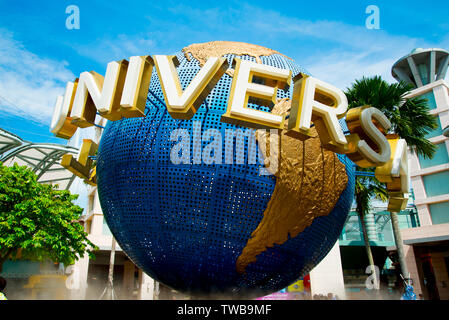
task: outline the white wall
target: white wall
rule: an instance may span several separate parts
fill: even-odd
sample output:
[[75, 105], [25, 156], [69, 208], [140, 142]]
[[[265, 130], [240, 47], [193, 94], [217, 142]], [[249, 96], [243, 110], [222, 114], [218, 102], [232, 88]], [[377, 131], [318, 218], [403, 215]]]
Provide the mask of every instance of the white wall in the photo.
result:
[[342, 300], [346, 298], [345, 291], [343, 273], [340, 252], [339, 242], [338, 239], [334, 246], [324, 259], [310, 272], [310, 281], [312, 298], [316, 294], [328, 295], [326, 294], [331, 293], [338, 295], [338, 298]]

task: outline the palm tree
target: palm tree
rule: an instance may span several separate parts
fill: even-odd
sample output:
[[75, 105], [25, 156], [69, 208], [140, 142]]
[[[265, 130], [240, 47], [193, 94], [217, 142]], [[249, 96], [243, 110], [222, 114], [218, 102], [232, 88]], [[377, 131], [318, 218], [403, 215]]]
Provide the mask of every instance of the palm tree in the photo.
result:
[[425, 138], [427, 134], [438, 127], [434, 118], [428, 111], [427, 98], [417, 97], [405, 100], [403, 97], [414, 87], [404, 82], [390, 84], [384, 80], [379, 75], [371, 78], [364, 77], [360, 80], [356, 80], [352, 87], [347, 89], [346, 93], [349, 104], [349, 108], [354, 108], [365, 105], [369, 105], [378, 109], [385, 114], [392, 124], [391, 133], [398, 134], [400, 138], [405, 139], [409, 147], [412, 147], [417, 153], [427, 158], [431, 158], [435, 152], [435, 146]]
[[371, 207], [371, 200], [374, 198], [378, 199], [382, 201], [387, 201], [388, 197], [387, 192], [383, 184], [379, 182], [376, 178], [369, 176], [369, 172], [373, 173], [373, 169], [364, 169], [358, 168], [366, 172], [367, 175], [360, 175], [356, 177], [355, 190], [356, 211], [359, 217], [362, 228], [362, 231], [367, 255], [372, 274], [374, 278], [374, 284], [378, 283], [377, 275], [374, 269], [374, 261], [369, 241], [365, 218], [370, 211]]
[[[400, 138], [404, 139], [411, 148], [418, 154], [428, 158], [433, 157], [435, 150], [435, 146], [425, 138], [426, 134], [437, 128], [437, 125], [433, 116], [428, 113], [427, 99], [419, 97], [415, 97], [407, 100], [403, 98], [413, 87], [405, 82], [390, 84], [384, 80], [379, 75], [371, 78], [364, 78], [355, 81], [349, 89], [345, 92], [349, 103], [349, 108], [354, 108], [365, 105], [369, 105], [378, 109], [384, 113], [390, 121], [392, 125], [390, 133], [398, 134]], [[386, 193], [386, 189], [384, 184], [382, 184], [373, 177], [364, 177], [356, 183], [356, 194], [357, 211], [359, 214], [363, 225], [363, 216], [367, 211], [366, 206], [369, 206], [369, 200], [373, 197], [379, 197], [381, 188]], [[391, 212], [391, 220], [403, 276], [408, 277], [399, 226], [396, 212]], [[368, 256], [372, 258], [371, 250], [367, 241], [368, 237], [365, 228], [363, 231]], [[370, 194], [369, 189], [373, 189]], [[357, 199], [360, 198], [360, 203]]]

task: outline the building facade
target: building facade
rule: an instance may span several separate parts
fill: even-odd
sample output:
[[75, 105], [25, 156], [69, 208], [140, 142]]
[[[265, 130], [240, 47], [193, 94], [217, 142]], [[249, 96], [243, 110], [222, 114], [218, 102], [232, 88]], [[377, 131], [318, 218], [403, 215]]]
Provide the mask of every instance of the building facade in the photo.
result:
[[[80, 195], [78, 203], [84, 210], [81, 220], [88, 235], [89, 240], [99, 248], [95, 253], [95, 259], [91, 259], [86, 255], [70, 267], [67, 281], [71, 299], [83, 299], [94, 300], [103, 297], [108, 284], [109, 267], [111, 262], [111, 252], [114, 246], [114, 262], [113, 281], [114, 295], [116, 299], [138, 299], [151, 300], [158, 297], [158, 284], [131, 261], [115, 241], [107, 225], [103, 215], [96, 187], [87, 184], [77, 177], [70, 191]], [[95, 126], [78, 130], [68, 142], [69, 145], [80, 149], [84, 139], [90, 139], [99, 144], [103, 128], [106, 124], [106, 119], [100, 117]]]
[[[443, 128], [449, 127], [449, 84], [444, 80], [449, 62], [449, 52], [439, 49], [415, 49], [412, 53], [398, 60], [392, 68], [392, 74], [398, 80], [412, 84], [415, 88], [404, 98], [421, 97], [427, 98], [430, 112], [437, 120], [438, 128], [428, 134], [427, 138], [436, 146], [436, 155], [428, 160], [409, 149], [409, 168], [414, 196], [407, 209], [398, 214], [408, 269], [413, 280], [416, 293], [426, 299], [449, 299], [449, 139], [443, 135]], [[73, 193], [80, 195], [77, 204], [85, 209], [81, 219], [90, 240], [99, 247], [94, 261], [86, 256], [67, 269], [60, 270], [52, 265], [46, 267], [56, 280], [63, 282], [68, 291], [63, 298], [80, 299], [99, 299], [106, 288], [111, 251], [115, 246], [114, 275], [114, 285], [117, 298], [124, 299], [187, 298], [156, 282], [134, 265], [118, 245], [113, 244], [113, 237], [103, 216], [96, 187], [85, 184], [82, 180], [70, 174], [63, 177], [50, 177], [42, 182], [67, 181], [66, 187]], [[359, 294], [365, 292], [366, 269], [368, 265], [359, 218], [355, 212], [350, 212], [339, 240], [323, 261], [310, 272], [311, 295], [332, 293], [338, 295], [340, 299], [367, 298], [398, 298], [398, 294], [380, 297]], [[370, 242], [376, 264], [382, 272], [387, 286], [391, 285], [389, 270], [399, 269], [393, 267], [392, 254], [396, 250], [390, 217], [385, 205], [373, 206], [373, 211], [365, 217]], [[34, 167], [42, 168], [46, 165], [58, 165], [56, 158], [67, 152], [73, 152], [70, 147], [79, 149], [83, 139], [91, 139], [99, 143], [106, 120], [101, 118], [95, 127], [80, 129], [68, 143], [69, 149], [64, 150]], [[17, 138], [3, 133], [0, 145], [6, 146], [3, 153], [10, 152], [6, 147], [22, 143]], [[14, 156], [23, 162], [35, 157], [27, 147]], [[36, 288], [45, 275], [31, 270], [41, 278], [29, 278], [24, 285]], [[61, 174], [66, 172], [59, 167], [46, 173]], [[15, 262], [14, 269], [18, 269], [21, 262]], [[37, 288], [32, 298], [37, 298]]]
[[441, 49], [430, 48], [432, 49], [415, 49], [408, 55], [398, 60], [392, 68], [392, 75], [399, 81], [404, 81], [411, 84], [415, 87], [405, 98], [422, 97], [427, 99], [430, 112], [436, 119], [438, 128], [428, 134], [426, 138], [436, 146], [435, 156], [431, 159], [418, 155], [413, 150], [409, 150], [411, 184], [415, 197], [415, 203], [419, 217], [420, 226], [401, 230], [408, 270], [414, 283], [416, 293], [422, 295], [424, 299], [449, 299], [449, 140], [443, 134], [443, 129], [449, 125], [449, 85], [444, 79], [446, 75], [449, 61], [449, 52]]

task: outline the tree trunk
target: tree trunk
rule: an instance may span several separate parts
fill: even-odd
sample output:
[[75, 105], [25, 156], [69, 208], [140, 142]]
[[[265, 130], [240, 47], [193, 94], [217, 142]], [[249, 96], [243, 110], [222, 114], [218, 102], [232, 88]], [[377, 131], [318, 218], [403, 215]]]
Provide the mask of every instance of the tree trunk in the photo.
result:
[[402, 239], [399, 225], [397, 212], [391, 212], [390, 215], [391, 215], [391, 219], [394, 236], [400, 264], [402, 274], [404, 278], [408, 278], [409, 274], [405, 260], [405, 258]]
[[115, 254], [116, 242], [114, 237], [112, 237], [112, 241], [110, 257], [110, 261], [108, 277], [108, 285], [107, 300], [115, 300], [115, 296], [113, 282], [113, 276], [115, 260]]
[[362, 226], [362, 230], [365, 246], [366, 252], [368, 257], [369, 265], [371, 269], [371, 274], [373, 278], [374, 282], [374, 287], [375, 289], [379, 289], [379, 280], [376, 273], [374, 261], [371, 248], [370, 245], [365, 221], [363, 215], [359, 215], [360, 221]]
[[100, 297], [100, 299], [109, 300], [115, 300], [116, 298], [114, 290], [113, 281], [113, 277], [115, 258], [116, 241], [114, 237], [112, 237], [112, 243], [111, 245], [110, 260], [108, 278], [107, 286]]
[[110, 256], [110, 263], [109, 268], [108, 281], [110, 284], [111, 286], [113, 283], [113, 274], [114, 270], [115, 256], [116, 242], [114, 237], [112, 237], [111, 251]]

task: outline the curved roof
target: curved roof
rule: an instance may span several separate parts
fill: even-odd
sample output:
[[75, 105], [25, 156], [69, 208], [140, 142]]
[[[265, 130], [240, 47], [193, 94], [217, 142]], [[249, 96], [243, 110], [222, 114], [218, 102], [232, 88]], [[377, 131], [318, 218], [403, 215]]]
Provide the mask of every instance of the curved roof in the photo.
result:
[[[429, 48], [425, 49], [421, 48], [416, 48], [410, 53], [396, 61], [391, 70], [393, 77], [398, 81], [404, 81], [417, 87], [419, 87], [432, 82], [444, 79], [448, 68], [449, 60], [449, 52], [443, 49], [437, 48]], [[427, 70], [419, 70], [419, 66], [421, 66], [424, 65]]]
[[63, 145], [48, 143], [34, 143], [26, 141], [15, 135], [0, 128], [0, 161], [9, 166], [16, 162], [20, 165], [25, 165], [31, 168], [35, 172], [40, 183], [51, 183], [58, 184], [60, 189], [68, 189], [72, 183], [76, 176], [60, 165], [60, 161], [63, 155], [68, 153], [77, 154], [79, 149], [72, 147]]
[[3, 154], [12, 149], [24, 143], [24, 141], [19, 137], [13, 134], [2, 129], [0, 129], [0, 158], [1, 160]]

